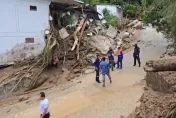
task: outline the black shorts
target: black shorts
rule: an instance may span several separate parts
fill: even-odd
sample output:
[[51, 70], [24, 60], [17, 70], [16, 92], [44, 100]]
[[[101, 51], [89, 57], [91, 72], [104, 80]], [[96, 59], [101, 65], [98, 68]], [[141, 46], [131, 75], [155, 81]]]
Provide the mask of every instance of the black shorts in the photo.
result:
[[[46, 113], [48, 114], [44, 114], [46, 115], [42, 118], [50, 118], [50, 113]], [[42, 115], [41, 114], [41, 116], [42, 116]]]

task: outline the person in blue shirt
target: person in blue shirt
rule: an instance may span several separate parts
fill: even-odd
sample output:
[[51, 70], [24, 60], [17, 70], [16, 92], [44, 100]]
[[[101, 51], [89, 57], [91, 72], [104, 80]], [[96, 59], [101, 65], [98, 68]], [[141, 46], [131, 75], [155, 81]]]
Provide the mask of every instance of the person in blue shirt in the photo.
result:
[[109, 66], [113, 72], [114, 68], [114, 52], [111, 47], [110, 47], [107, 53], [107, 54], [109, 61]]
[[117, 59], [118, 57], [117, 64], [117, 70], [118, 68], [122, 69], [122, 65], [123, 57], [123, 53], [121, 47], [118, 47], [117, 56], [118, 56]]
[[100, 67], [99, 65], [100, 69], [100, 70], [102, 74], [103, 83], [103, 87], [105, 87], [105, 76], [107, 75], [110, 81], [111, 84], [112, 82], [110, 74], [108, 61], [107, 63], [105, 57], [103, 57], [101, 62], [100, 63]]
[[100, 58], [98, 54], [97, 57], [94, 63], [96, 74], [96, 82], [101, 83], [99, 79], [99, 71], [100, 71], [99, 67], [100, 63]]

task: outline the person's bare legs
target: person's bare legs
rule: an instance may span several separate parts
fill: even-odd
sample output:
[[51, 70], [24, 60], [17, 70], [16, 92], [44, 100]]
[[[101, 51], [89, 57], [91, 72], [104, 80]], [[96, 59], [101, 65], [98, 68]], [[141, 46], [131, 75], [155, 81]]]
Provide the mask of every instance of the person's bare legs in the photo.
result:
[[110, 81], [111, 84], [112, 82], [112, 80], [109, 72], [107, 75]]
[[105, 87], [105, 75], [102, 75], [103, 83], [103, 87]]

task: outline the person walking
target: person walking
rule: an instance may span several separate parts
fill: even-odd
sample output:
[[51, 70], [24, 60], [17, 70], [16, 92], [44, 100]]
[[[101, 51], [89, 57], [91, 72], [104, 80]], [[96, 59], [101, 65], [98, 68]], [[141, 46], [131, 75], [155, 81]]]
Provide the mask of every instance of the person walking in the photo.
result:
[[100, 63], [100, 71], [102, 75], [103, 83], [103, 87], [105, 87], [105, 76], [107, 75], [110, 81], [111, 84], [112, 82], [110, 74], [108, 61], [107, 63], [105, 57], [103, 57], [101, 62]]
[[122, 65], [123, 57], [123, 53], [121, 47], [118, 47], [117, 56], [118, 56], [117, 65], [117, 69], [120, 68], [118, 69], [122, 69]]
[[50, 116], [49, 108], [49, 104], [48, 100], [45, 96], [45, 94], [46, 93], [42, 92], [40, 94], [40, 101], [41, 99], [40, 104], [40, 118], [49, 118]]
[[114, 52], [111, 47], [110, 47], [107, 53], [109, 61], [109, 66], [113, 72], [114, 70]]
[[132, 66], [136, 66], [136, 61], [138, 61], [139, 67], [141, 66], [140, 55], [139, 57], [140, 51], [140, 49], [137, 44], [135, 44], [134, 53], [133, 52], [134, 61], [134, 65]]
[[100, 58], [98, 54], [97, 57], [94, 63], [96, 74], [96, 82], [101, 83], [99, 79], [99, 70], [100, 72], [99, 68], [100, 62]]

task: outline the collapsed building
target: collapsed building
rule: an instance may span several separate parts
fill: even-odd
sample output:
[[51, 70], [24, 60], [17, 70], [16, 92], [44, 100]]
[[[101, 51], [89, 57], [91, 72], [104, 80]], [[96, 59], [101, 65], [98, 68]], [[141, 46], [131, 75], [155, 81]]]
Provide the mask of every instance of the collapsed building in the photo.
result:
[[[87, 37], [94, 36], [101, 30], [106, 28], [99, 22], [98, 13], [95, 9], [89, 6], [85, 6], [75, 3], [68, 3], [61, 1], [57, 1], [53, 1], [49, 4], [48, 21], [47, 21], [49, 25], [48, 28], [45, 28], [45, 37], [43, 31], [43, 37], [47, 40], [40, 42], [35, 42], [36, 38], [27, 38], [25, 44], [18, 45], [14, 48], [3, 55], [1, 55], [1, 60], [5, 60], [7, 62], [0, 65], [13, 64], [13, 71], [8, 73], [10, 74], [2, 78], [0, 82], [0, 98], [5, 98], [15, 94], [20, 94], [27, 91], [34, 89], [41, 85], [45, 82], [50, 78], [44, 74], [46, 69], [50, 66], [56, 66], [61, 69], [63, 68], [69, 69], [70, 73], [69, 72], [67, 79], [75, 78], [71, 75], [81, 73], [85, 70], [83, 69], [90, 63], [87, 59], [87, 55], [91, 52], [95, 54], [98, 50], [95, 45], [91, 47]], [[95, 29], [99, 24], [99, 29]], [[6, 63], [10, 61], [12, 63]], [[105, 38], [102, 40], [106, 40]]]
[[[61, 13], [67, 11], [71, 10], [75, 10], [73, 8], [80, 10], [82, 8], [80, 3], [73, 0], [46, 0], [48, 1], [40, 0], [12, 0], [10, 1], [6, 0], [2, 0], [0, 6], [2, 17], [0, 20], [0, 24], [2, 27], [0, 30], [0, 36], [2, 47], [1, 45], [0, 52], [0, 65], [9, 65], [14, 64], [14, 61], [23, 60], [26, 58], [39, 55], [42, 52], [45, 45], [44, 36], [47, 28], [48, 30], [50, 26], [48, 21], [52, 17], [48, 17], [49, 15], [50, 8], [56, 9], [56, 7], [60, 7], [60, 14], [62, 14], [62, 24], [60, 23], [57, 25], [60, 27], [59, 25], [64, 26], [69, 22], [70, 16], [67, 18], [68, 15], [68, 14], [65, 15]], [[77, 19], [79, 17], [74, 17], [76, 15], [71, 15], [72, 17]], [[74, 23], [71, 24], [74, 24], [78, 22], [74, 20], [73, 19]], [[53, 15], [54, 20], [57, 19]], [[7, 12], [7, 7], [9, 8]], [[68, 19], [66, 21], [65, 18], [66, 18]], [[68, 8], [68, 10], [65, 9]], [[10, 8], [9, 6], [10, 3]], [[7, 22], [9, 23], [4, 23]]]
[[[3, 55], [1, 55], [0, 60], [5, 60], [7, 65], [7, 62], [12, 62], [13, 68], [7, 75], [3, 76], [0, 80], [0, 99], [6, 98], [12, 95], [18, 95], [45, 85], [45, 83], [57, 85], [57, 83], [61, 77], [64, 72], [67, 76], [63, 78], [69, 81], [73, 79], [81, 74], [83, 74], [88, 66], [91, 65], [95, 58], [97, 53], [104, 55], [105, 56], [110, 46], [115, 49], [122, 44], [126, 44], [129, 46], [126, 49], [130, 48], [133, 37], [134, 33], [120, 32], [117, 28], [110, 26], [106, 26], [100, 21], [98, 16], [100, 15], [93, 7], [86, 5], [80, 4], [76, 2], [68, 2], [68, 0], [63, 1], [61, 0], [53, 0], [49, 4], [47, 17], [47, 22], [48, 26], [43, 29], [41, 41], [43, 42], [36, 42], [37, 38], [30, 38], [25, 39], [26, 43], [23, 43], [17, 46]], [[51, 78], [46, 75], [50, 72], [51, 68], [55, 68], [54, 80], [50, 81]], [[131, 25], [133, 26], [137, 22], [137, 21]]]

